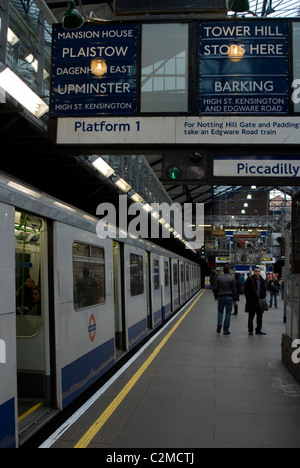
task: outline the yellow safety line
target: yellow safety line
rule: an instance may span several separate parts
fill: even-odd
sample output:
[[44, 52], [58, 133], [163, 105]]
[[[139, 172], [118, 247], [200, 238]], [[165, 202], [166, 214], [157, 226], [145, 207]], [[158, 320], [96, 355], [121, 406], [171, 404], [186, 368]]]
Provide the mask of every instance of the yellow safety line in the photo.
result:
[[45, 402], [40, 402], [37, 404], [25, 413], [18, 418], [19, 423], [21, 421], [32, 413], [37, 409], [43, 405], [44, 403]]
[[176, 324], [161, 342], [150, 356], [122, 390], [107, 408], [90, 428], [79, 441], [73, 448], [85, 448], [88, 446], [104, 425], [116, 410], [144, 373], [168, 341], [173, 334], [195, 305], [201, 297], [205, 291], [204, 289], [200, 295], [193, 303]]

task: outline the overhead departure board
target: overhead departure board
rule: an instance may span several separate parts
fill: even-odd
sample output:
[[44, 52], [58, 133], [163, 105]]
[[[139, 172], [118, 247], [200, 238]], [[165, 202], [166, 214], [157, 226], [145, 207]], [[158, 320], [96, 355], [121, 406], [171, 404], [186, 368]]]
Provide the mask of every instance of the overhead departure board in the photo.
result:
[[288, 56], [287, 23], [280, 21], [276, 22], [264, 21], [236, 22], [204, 23], [200, 24], [200, 93], [199, 110], [200, 114], [287, 114], [289, 109], [288, 76]]

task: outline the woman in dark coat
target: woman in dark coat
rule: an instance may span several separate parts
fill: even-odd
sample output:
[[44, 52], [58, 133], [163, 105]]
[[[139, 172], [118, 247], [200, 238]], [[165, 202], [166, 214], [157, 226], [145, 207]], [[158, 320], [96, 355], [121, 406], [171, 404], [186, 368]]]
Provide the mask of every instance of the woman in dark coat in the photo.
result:
[[266, 333], [262, 332], [262, 325], [263, 311], [260, 310], [259, 303], [259, 299], [266, 299], [266, 287], [265, 282], [260, 273], [260, 267], [255, 267], [253, 276], [248, 278], [246, 282], [245, 289], [244, 293], [246, 298], [246, 304], [245, 311], [249, 314], [248, 325], [249, 335], [253, 335], [254, 325], [253, 327], [253, 322], [255, 315], [257, 316], [256, 321], [257, 319], [256, 335], [266, 335]]

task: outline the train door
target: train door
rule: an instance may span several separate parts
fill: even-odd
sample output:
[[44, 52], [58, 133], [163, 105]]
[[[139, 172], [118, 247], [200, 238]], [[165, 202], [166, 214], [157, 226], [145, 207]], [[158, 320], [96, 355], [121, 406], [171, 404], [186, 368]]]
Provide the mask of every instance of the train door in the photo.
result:
[[162, 280], [164, 287], [163, 285], [162, 292], [162, 297], [163, 321], [170, 315], [171, 311], [171, 287], [170, 268], [170, 264], [168, 256], [163, 258], [162, 273]]
[[151, 290], [150, 277], [151, 279], [151, 268], [150, 257], [150, 253], [146, 251], [145, 254], [145, 258], [146, 278], [146, 287], [147, 307], [147, 323], [148, 329], [152, 329], [153, 328], [152, 323], [152, 315], [151, 311], [152, 311]]
[[125, 317], [123, 300], [124, 296], [123, 292], [124, 284], [123, 271], [124, 267], [123, 254], [123, 246], [114, 240], [113, 245], [113, 259], [114, 281], [114, 293], [115, 325], [115, 343], [116, 353], [117, 359], [126, 350]]
[[50, 289], [48, 262], [49, 255], [48, 246], [48, 225], [47, 221], [39, 217], [22, 212], [15, 211], [15, 245], [16, 267], [16, 317], [17, 351], [18, 408], [19, 416], [19, 431], [20, 443], [26, 440], [27, 434], [30, 435], [32, 427], [37, 427], [37, 420], [41, 423], [52, 413], [48, 410], [54, 403], [53, 399], [55, 394], [54, 384], [51, 374], [51, 369], [54, 357], [50, 353], [51, 339], [50, 332], [53, 328], [50, 324], [53, 320], [53, 312], [51, 315], [49, 303]]
[[190, 292], [190, 277], [189, 266], [190, 265], [186, 264], [186, 279], [185, 277], [186, 281], [186, 299], [189, 299], [191, 295]]
[[180, 281], [179, 288], [179, 294], [180, 304], [183, 304], [185, 301], [185, 289], [184, 270], [184, 264], [183, 262], [179, 262], [179, 277]]
[[178, 268], [178, 261], [176, 260], [172, 260], [171, 264], [172, 280], [172, 306], [174, 312], [178, 307], [179, 305], [179, 287]]
[[151, 254], [151, 261], [152, 279], [151, 298], [153, 318], [153, 327], [155, 328], [162, 323], [162, 294], [161, 290], [160, 269], [160, 257], [156, 254]]

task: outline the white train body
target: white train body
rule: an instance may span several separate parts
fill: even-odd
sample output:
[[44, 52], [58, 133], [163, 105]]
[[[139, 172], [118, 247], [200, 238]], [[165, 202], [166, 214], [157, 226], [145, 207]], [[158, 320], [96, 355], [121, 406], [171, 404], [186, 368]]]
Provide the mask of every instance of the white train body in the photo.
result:
[[[46, 423], [46, 419], [66, 407], [117, 363], [119, 359], [145, 339], [149, 333], [159, 326], [181, 305], [200, 289], [201, 278], [199, 265], [146, 241], [129, 239], [125, 240], [99, 239], [96, 233], [97, 219], [60, 202], [4, 175], [0, 175], [0, 236], [1, 240], [0, 265], [0, 448], [20, 446], [32, 432], [31, 424], [22, 405], [36, 405], [40, 409], [39, 417], [33, 412], [34, 422]], [[40, 296], [39, 301], [29, 304], [26, 300], [27, 289], [23, 285], [29, 275], [33, 281]]]

